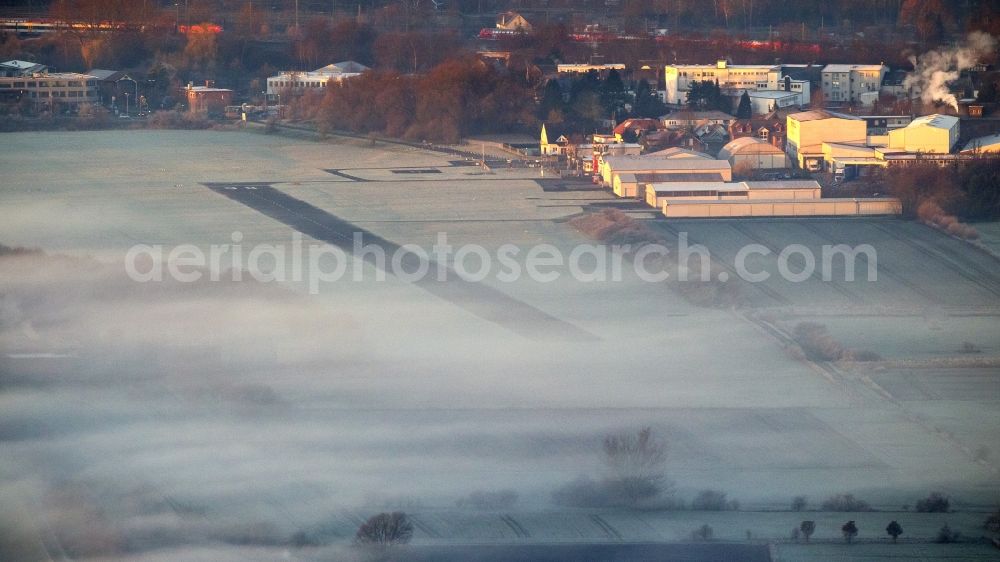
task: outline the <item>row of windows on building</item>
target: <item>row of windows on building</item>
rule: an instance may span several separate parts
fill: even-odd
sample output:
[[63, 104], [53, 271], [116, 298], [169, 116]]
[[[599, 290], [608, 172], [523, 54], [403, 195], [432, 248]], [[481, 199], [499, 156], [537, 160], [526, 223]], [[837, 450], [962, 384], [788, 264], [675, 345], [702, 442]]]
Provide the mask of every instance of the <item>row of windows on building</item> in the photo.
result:
[[[739, 76], [758, 77], [767, 75], [769, 71], [730, 71], [728, 76]], [[716, 74], [713, 72], [695, 72], [690, 72], [690, 77], [715, 78]], [[688, 77], [689, 73], [686, 71], [681, 71], [679, 76]]]
[[324, 81], [273, 81], [269, 84], [274, 88], [292, 88], [315, 87], [325, 87], [327, 83]]
[[[30, 89], [37, 88], [60, 88], [73, 87], [80, 88], [84, 87], [84, 81], [14, 81], [12, 82], [0, 82], [0, 88], [26, 88]], [[86, 87], [96, 87], [96, 81], [86, 81]]]

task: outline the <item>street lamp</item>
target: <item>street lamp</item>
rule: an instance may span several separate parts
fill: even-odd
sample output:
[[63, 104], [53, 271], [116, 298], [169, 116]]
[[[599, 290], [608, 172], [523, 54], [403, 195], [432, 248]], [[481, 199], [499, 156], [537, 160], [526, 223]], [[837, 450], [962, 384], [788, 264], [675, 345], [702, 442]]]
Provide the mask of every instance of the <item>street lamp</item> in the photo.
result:
[[[134, 86], [134, 96], [138, 104], [139, 100], [138, 87], [138, 82], [126, 74], [116, 82], [126, 81], [124, 80], [132, 81]], [[128, 93], [123, 93], [126, 97], [126, 114], [128, 114]]]

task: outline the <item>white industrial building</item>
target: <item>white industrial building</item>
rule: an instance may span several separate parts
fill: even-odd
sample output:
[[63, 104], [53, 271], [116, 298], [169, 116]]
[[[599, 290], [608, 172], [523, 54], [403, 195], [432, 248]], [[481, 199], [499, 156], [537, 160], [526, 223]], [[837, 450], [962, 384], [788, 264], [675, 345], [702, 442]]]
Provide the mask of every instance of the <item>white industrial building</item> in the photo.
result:
[[74, 106], [85, 103], [98, 103], [99, 97], [97, 77], [75, 73], [53, 73], [24, 76], [0, 77], [0, 97], [17, 99], [27, 98], [37, 105], [63, 105]]
[[666, 65], [665, 70], [665, 94], [664, 101], [669, 104], [686, 104], [690, 85], [694, 82], [717, 82], [722, 91], [736, 96], [744, 91], [754, 92], [759, 91], [785, 91], [798, 96], [794, 105], [805, 105], [809, 103], [810, 92], [808, 80], [797, 80], [783, 75], [780, 65], [769, 64], [761, 65], [734, 65], [725, 60], [719, 60], [715, 64], [695, 65]]
[[580, 63], [576, 64], [572, 63], [557, 64], [557, 74], [586, 74], [592, 71], [603, 73], [613, 70], [620, 72], [625, 71], [626, 67], [624, 63], [616, 63], [596, 64]]
[[312, 71], [286, 71], [267, 79], [267, 95], [272, 96], [289, 92], [301, 92], [312, 89], [320, 90], [326, 87], [329, 82], [339, 83], [346, 79], [358, 76], [370, 68], [354, 61], [344, 61], [339, 63], [331, 64]]
[[795, 92], [780, 90], [763, 90], [759, 91], [747, 91], [751, 104], [752, 113], [756, 115], [762, 115], [770, 113], [773, 111], [791, 107], [805, 105], [801, 99], [801, 95]]

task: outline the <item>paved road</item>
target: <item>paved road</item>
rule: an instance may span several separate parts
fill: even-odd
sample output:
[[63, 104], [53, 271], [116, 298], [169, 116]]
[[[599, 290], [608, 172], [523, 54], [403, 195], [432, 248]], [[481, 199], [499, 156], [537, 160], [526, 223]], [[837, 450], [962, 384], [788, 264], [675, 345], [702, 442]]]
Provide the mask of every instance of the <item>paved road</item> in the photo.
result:
[[[431, 259], [428, 271], [432, 272], [413, 283], [419, 287], [434, 295], [459, 306], [473, 314], [526, 337], [554, 340], [596, 340], [596, 336], [578, 327], [482, 283], [465, 280], [449, 267], [446, 280], [441, 281], [435, 273], [438, 265]], [[307, 236], [329, 243], [351, 254], [354, 247], [354, 235], [360, 234], [363, 245], [374, 245], [382, 248], [389, 261], [400, 246], [328, 212], [282, 192], [265, 183], [203, 183], [211, 190], [285, 224]], [[417, 272], [421, 264], [419, 258], [411, 252], [405, 252], [401, 264], [404, 272]], [[374, 266], [378, 267], [371, 253], [366, 253], [363, 259]]]

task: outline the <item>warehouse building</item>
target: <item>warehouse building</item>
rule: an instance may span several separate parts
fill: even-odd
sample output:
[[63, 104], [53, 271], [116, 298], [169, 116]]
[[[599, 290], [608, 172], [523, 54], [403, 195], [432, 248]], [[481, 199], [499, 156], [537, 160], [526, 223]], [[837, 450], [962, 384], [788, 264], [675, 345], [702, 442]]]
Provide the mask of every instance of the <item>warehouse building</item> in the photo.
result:
[[889, 148], [900, 149], [915, 153], [949, 153], [959, 140], [959, 118], [954, 116], [938, 114], [933, 114], [915, 118], [907, 126], [888, 131], [889, 143]]
[[823, 199], [820, 185], [812, 180], [785, 180], [781, 181], [709, 182], [665, 182], [646, 185], [646, 203], [660, 210], [664, 216], [673, 218], [754, 217], [840, 216], [893, 215], [901, 213], [901, 203], [893, 198], [858, 199], [850, 198], [835, 198]]
[[719, 160], [726, 160], [734, 170], [748, 169], [753, 170], [790, 168], [790, 161], [786, 153], [779, 148], [760, 138], [747, 136], [735, 139], [723, 146], [718, 155]]
[[[705, 157], [691, 156], [690, 151], [683, 153], [655, 154], [639, 156], [611, 156], [603, 158], [600, 162], [599, 177], [602, 185], [609, 187], [620, 197], [641, 197], [643, 193], [639, 187], [639, 177], [645, 175], [654, 175], [661, 180], [673, 175], [685, 181], [697, 180], [708, 181], [732, 181], [732, 172], [729, 162]], [[622, 174], [626, 174], [626, 181], [622, 182]]]
[[897, 215], [901, 213], [901, 202], [896, 198], [867, 198], [863, 199], [845, 198], [832, 198], [811, 200], [762, 200], [720, 201], [682, 200], [668, 200], [662, 204], [662, 214], [669, 218], [732, 218], [755, 217], [800, 217], [823, 216], [866, 216]]
[[823, 168], [823, 142], [865, 143], [867, 139], [867, 123], [862, 119], [857, 117], [824, 110], [812, 110], [804, 112], [795, 113], [787, 115], [787, 125], [786, 150], [789, 156], [799, 167], [813, 171], [817, 171]]
[[652, 207], [659, 209], [668, 201], [683, 200], [714, 201], [779, 200], [813, 200], [821, 198], [821, 186], [813, 180], [787, 180], [783, 181], [706, 182], [663, 182], [646, 185], [646, 203]]

